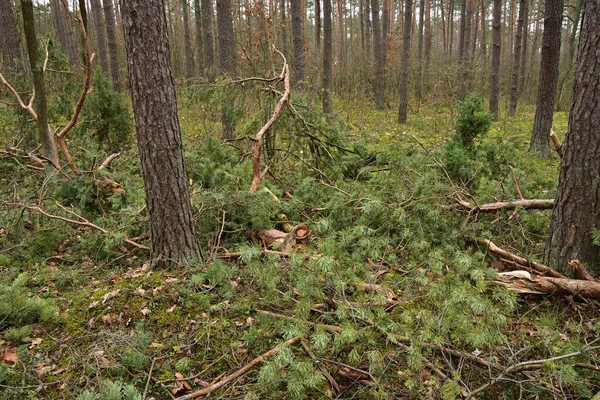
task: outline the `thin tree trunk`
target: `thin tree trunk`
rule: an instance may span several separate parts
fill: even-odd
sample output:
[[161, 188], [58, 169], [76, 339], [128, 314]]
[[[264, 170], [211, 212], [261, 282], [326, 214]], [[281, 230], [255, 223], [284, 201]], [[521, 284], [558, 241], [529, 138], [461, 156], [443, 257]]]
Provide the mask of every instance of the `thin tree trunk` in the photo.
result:
[[486, 13], [485, 0], [481, 0], [481, 5], [480, 3], [481, 11], [481, 42], [480, 44], [482, 57], [484, 61], [484, 65], [486, 64], [485, 61], [487, 57], [487, 45], [486, 41], [487, 31], [487, 24]]
[[440, 0], [441, 25], [442, 29], [443, 52], [445, 56], [446, 55], [448, 54], [448, 36], [447, 23], [447, 19], [445, 15], [445, 10], [444, 1]]
[[104, 4], [104, 13], [107, 32], [108, 46], [110, 61], [112, 84], [114, 91], [120, 91], [121, 87], [119, 73], [119, 69], [118, 50], [115, 31], [115, 18], [113, 8], [112, 0], [103, 0]]
[[431, 0], [426, 0], [425, 7], [425, 30], [424, 35], [425, 47], [424, 64], [423, 87], [425, 94], [429, 93], [430, 81], [430, 73], [431, 51], [432, 45], [431, 22]]
[[287, 35], [286, 13], [286, 0], [281, 0], [280, 5], [281, 20], [282, 30], [282, 46], [284, 55], [287, 51], [287, 40], [288, 42]]
[[345, 8], [345, 0], [337, 0], [338, 21], [338, 35], [339, 41], [338, 52], [339, 52], [338, 56], [340, 64], [344, 67], [346, 66], [346, 59], [345, 55], [346, 51], [345, 28], [344, 20]]
[[575, 8], [573, 11], [573, 20], [572, 31], [570, 35], [569, 52], [569, 64], [572, 64], [574, 60], [576, 47], [575, 41], [576, 43], [577, 31], [578, 27], [582, 10], [583, 0], [577, 0]]
[[194, 0], [194, 9], [195, 21], [196, 37], [197, 71], [197, 76], [202, 76], [204, 72], [204, 65], [203, 44], [202, 21], [201, 15], [201, 11], [200, 0]]
[[372, 39], [372, 32], [371, 15], [371, 11], [370, 0], [363, 0], [365, 5], [365, 21], [366, 43], [366, 53], [367, 59], [371, 59]]
[[363, 53], [366, 51], [365, 34], [365, 27], [364, 4], [364, 0], [360, 0], [358, 1], [359, 7], [359, 17], [360, 37], [361, 49]]
[[379, 0], [371, 0], [372, 22], [373, 26], [374, 42], [375, 72], [375, 99], [376, 109], [381, 110], [384, 108], [385, 96], [385, 76], [384, 53], [382, 38], [382, 33], [380, 25], [379, 10]]
[[524, 26], [522, 38], [522, 48], [520, 66], [520, 77], [519, 88], [518, 92], [520, 96], [523, 92], [525, 87], [527, 74], [526, 69], [527, 51], [529, 27], [529, 0], [524, 2], [525, 9], [524, 14], [525, 14], [524, 21]]
[[[217, 22], [219, 41], [219, 53], [221, 72], [228, 77], [235, 77], [237, 74], [237, 60], [234, 34], [231, 0], [217, 0]], [[233, 117], [234, 99], [231, 95], [227, 95], [223, 102], [222, 111], [223, 138], [230, 140], [235, 138], [235, 122]]]
[[490, 84], [490, 95], [489, 100], [490, 106], [490, 112], [494, 117], [494, 119], [498, 119], [499, 113], [498, 106], [499, 108], [499, 82], [500, 66], [501, 44], [501, 28], [502, 6], [502, 0], [494, 0], [493, 5], [492, 18], [493, 16], [492, 29], [492, 62]]
[[21, 7], [23, 19], [24, 34], [33, 78], [33, 82], [35, 93], [35, 103], [36, 107], [38, 132], [40, 140], [42, 154], [48, 159], [53, 161], [53, 164], [49, 163], [45, 163], [45, 169], [46, 175], [50, 175], [59, 164], [56, 145], [49, 129], [47, 115], [47, 106], [43, 66], [38, 61], [38, 45], [34, 22], [33, 5], [31, 0], [21, 0]]
[[324, 35], [323, 62], [323, 95], [322, 102], [323, 112], [330, 114], [334, 111], [333, 110], [331, 99], [332, 75], [332, 13], [331, 0], [322, 0], [323, 2], [324, 14], [323, 12]]
[[448, 55], [450, 59], [452, 56], [454, 40], [454, 0], [449, 0], [448, 7], [448, 26], [449, 44]]
[[509, 107], [509, 116], [514, 116], [517, 107], [518, 95], [519, 72], [521, 57], [522, 38], [524, 30], [525, 13], [527, 0], [520, 0], [518, 21], [516, 35], [514, 43], [515, 44], [512, 77], [512, 83]]
[[191, 34], [189, 22], [188, 4], [188, 0], [183, 0], [181, 3], [183, 15], [184, 35], [185, 50], [186, 66], [186, 77], [189, 81], [194, 75], [195, 66], [194, 63], [194, 59], [191, 41]]
[[320, 0], [316, 0], [314, 1], [315, 7], [315, 25], [314, 23], [315, 29], [315, 52], [318, 58], [320, 54], [321, 44], [321, 13]]
[[407, 123], [408, 95], [408, 80], [409, 74], [410, 52], [412, 11], [412, 0], [405, 0], [404, 23], [402, 59], [400, 83], [400, 98], [398, 118], [398, 123], [403, 124]]
[[564, 0], [547, 0], [546, 4], [544, 26], [544, 34], [542, 42], [541, 66], [536, 111], [530, 146], [530, 151], [547, 158], [550, 154], [550, 133], [552, 126], [557, 85], [559, 70], [561, 35], [562, 21], [562, 12], [564, 4]]
[[104, 26], [104, 21], [102, 12], [102, 8], [100, 0], [91, 0], [91, 9], [93, 18], [95, 35], [96, 35], [97, 52], [98, 52], [100, 66], [104, 74], [108, 76], [109, 70], [108, 60], [107, 57], [106, 42]]
[[52, 13], [54, 25], [57, 37], [61, 46], [62, 53], [66, 55], [70, 65], [74, 68], [77, 64], [77, 58], [73, 41], [73, 37], [69, 33], [70, 30], [72, 32], [68, 27], [70, 27], [70, 20], [68, 20], [68, 15], [65, 11], [63, 6], [60, 0], [50, 0], [51, 11]]
[[294, 58], [295, 65], [294, 66], [294, 78], [295, 84], [299, 89], [303, 90], [304, 72], [304, 43], [303, 22], [301, 4], [301, 0], [291, 0], [292, 37], [293, 42]]
[[600, 225], [600, 160], [598, 156], [600, 149], [600, 106], [600, 53], [598, 49], [600, 45], [600, 2], [596, 0], [589, 0], [584, 3], [583, 19], [578, 51], [574, 90], [569, 118], [567, 135], [564, 145], [564, 154], [561, 161], [557, 194], [551, 220], [550, 231], [546, 244], [545, 257], [547, 263], [566, 272], [569, 260], [579, 259], [593, 275], [600, 278], [600, 246], [594, 243], [595, 232]]
[[136, 131], [145, 189], [150, 229], [152, 266], [159, 267], [181, 266], [192, 260], [201, 259], [200, 247], [195, 236], [195, 230], [179, 122], [174, 81], [170, 66], [165, 5], [163, 0], [152, 1], [140, 0], [122, 0], [122, 14], [133, 109], [136, 125]]
[[213, 74], [210, 72], [214, 69], [215, 65], [214, 59], [212, 27], [212, 8], [211, 4], [212, 0], [201, 0], [201, 14], [202, 20], [204, 61], [205, 66], [209, 71], [209, 77]]
[[0, 35], [2, 38], [0, 41], [0, 54], [3, 61], [3, 66], [6, 66], [11, 73], [17, 72], [18, 63], [21, 58], [21, 46], [16, 23], [13, 15], [12, 4], [12, 0], [0, 0]]
[[419, 19], [417, 45], [417, 60], [418, 64], [417, 66], [416, 89], [416, 95], [418, 104], [420, 104], [422, 96], [422, 73], [423, 65], [422, 67], [423, 59], [424, 19], [425, 0], [420, 0], [419, 5]]

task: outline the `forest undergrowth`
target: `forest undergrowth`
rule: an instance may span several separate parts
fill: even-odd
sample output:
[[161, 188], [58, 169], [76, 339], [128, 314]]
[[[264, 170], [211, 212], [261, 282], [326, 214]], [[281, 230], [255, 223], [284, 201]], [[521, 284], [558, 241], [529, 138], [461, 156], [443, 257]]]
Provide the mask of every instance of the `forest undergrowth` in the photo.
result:
[[[211, 398], [234, 399], [460, 399], [587, 399], [600, 390], [600, 360], [595, 341], [600, 333], [598, 303], [578, 298], [514, 293], [493, 282], [499, 271], [514, 269], [468, 238], [485, 238], [514, 253], [540, 262], [551, 211], [519, 209], [491, 214], [469, 214], [454, 207], [458, 199], [478, 204], [519, 199], [554, 199], [559, 159], [541, 160], [527, 152], [534, 111], [531, 107], [460, 138], [456, 132], [462, 116], [455, 105], [436, 105], [432, 98], [404, 125], [395, 124], [395, 110], [375, 111], [363, 101], [347, 102], [333, 118], [313, 110], [308, 96], [292, 95], [296, 111], [286, 108], [263, 144], [263, 161], [270, 169], [257, 193], [250, 193], [252, 138], [272, 113], [273, 97], [249, 91], [237, 99], [237, 140], [222, 142], [220, 138], [220, 88], [192, 87], [180, 93], [180, 113], [195, 220], [205, 262], [169, 270], [150, 270], [147, 263], [148, 234], [139, 161], [119, 97], [94, 103], [94, 93], [69, 144], [83, 173], [74, 177], [67, 169], [50, 181], [27, 165], [30, 142], [13, 139], [34, 129], [5, 105], [0, 160], [0, 396], [4, 399], [171, 399], [209, 387], [273, 348], [275, 353], [212, 393]], [[567, 113], [555, 114], [554, 130], [562, 140], [566, 131]], [[461, 107], [484, 121], [475, 95]], [[96, 168], [113, 150], [121, 153], [107, 168]], [[300, 226], [307, 238], [287, 240], [291, 228]], [[112, 96], [98, 77], [96, 95]], [[59, 122], [63, 111], [54, 107], [50, 115]], [[120, 115], [114, 122], [104, 116]]]

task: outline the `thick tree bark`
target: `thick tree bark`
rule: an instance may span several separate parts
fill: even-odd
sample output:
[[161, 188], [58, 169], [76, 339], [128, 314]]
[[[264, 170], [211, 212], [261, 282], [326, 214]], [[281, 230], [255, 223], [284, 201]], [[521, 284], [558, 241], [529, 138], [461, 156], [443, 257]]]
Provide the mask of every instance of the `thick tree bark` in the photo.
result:
[[104, 26], [104, 21], [102, 11], [101, 0], [91, 0], [91, 9], [93, 18], [94, 26], [94, 30], [96, 38], [97, 51], [101, 68], [105, 75], [108, 75], [109, 71], [108, 59], [107, 58], [106, 42]]
[[164, 1], [122, 0], [122, 16], [134, 115], [148, 210], [151, 236], [151, 254], [152, 264], [157, 267], [175, 266], [202, 257], [196, 237], [180, 130], [174, 81], [171, 70]]
[[12, 9], [12, 0], [0, 0], [0, 35], [2, 38], [0, 41], [0, 56], [1, 66], [6, 68], [9, 72], [17, 72], [18, 62], [21, 58], [21, 49], [19, 37]]
[[568, 125], [568, 130], [564, 146], [564, 154], [561, 160], [558, 189], [550, 227], [550, 234], [546, 243], [545, 256], [547, 263], [565, 271], [570, 260], [579, 259], [596, 277], [600, 277], [600, 246], [595, 245], [593, 240], [595, 229], [600, 228], [600, 160], [600, 132], [598, 128], [600, 122], [600, 51], [600, 0], [587, 0], [584, 6], [583, 20], [578, 52], [574, 91]]
[[202, 19], [204, 60], [205, 67], [210, 71], [215, 67], [214, 59], [212, 27], [212, 11], [211, 0], [201, 0], [201, 9]]
[[509, 106], [509, 116], [513, 116], [516, 111], [518, 99], [519, 71], [521, 66], [521, 57], [522, 37], [524, 32], [525, 14], [528, 0], [520, 0], [519, 10], [519, 14], [515, 39], [514, 44], [514, 53], [512, 77], [512, 83]]
[[380, 25], [379, 10], [379, 0], [371, 0], [372, 21], [374, 42], [375, 74], [375, 101], [376, 109], [381, 110], [384, 108], [385, 96], [385, 76], [384, 53], [382, 38], [382, 33]]
[[490, 93], [489, 98], [490, 108], [490, 112], [494, 117], [494, 119], [498, 119], [499, 113], [499, 82], [500, 66], [501, 44], [501, 22], [502, 0], [494, 0], [493, 4], [492, 39], [492, 60], [490, 84]]
[[182, 0], [181, 4], [183, 16], [184, 36], [185, 49], [186, 69], [186, 77], [189, 81], [194, 75], [195, 66], [194, 63], [194, 59], [191, 41], [191, 32], [189, 22], [189, 16], [188, 7], [189, 5], [187, 0]]
[[45, 170], [47, 175], [50, 175], [58, 165], [58, 155], [56, 145], [49, 129], [47, 117], [47, 106], [43, 66], [38, 61], [38, 45], [34, 22], [33, 5], [31, 0], [21, 0], [21, 6], [23, 18], [23, 25], [30, 65], [33, 77], [33, 81], [35, 93], [35, 100], [37, 116], [37, 122], [42, 154], [48, 159], [53, 161], [53, 164], [45, 163]]
[[409, 74], [410, 52], [411, 31], [412, 27], [411, 20], [412, 22], [412, 0], [405, 0], [404, 21], [403, 43], [401, 72], [400, 83], [400, 97], [398, 119], [398, 123], [403, 124], [407, 123], [408, 97], [408, 82]]
[[554, 109], [559, 71], [560, 52], [562, 21], [562, 13], [564, 4], [564, 0], [546, 0], [545, 7], [544, 32], [542, 42], [541, 63], [539, 84], [536, 111], [530, 146], [531, 151], [543, 157], [549, 157], [550, 153], [550, 131], [552, 127]]
[[333, 110], [331, 99], [332, 75], [332, 19], [331, 0], [323, 0], [323, 6], [324, 41], [323, 56], [323, 93], [322, 102], [323, 112], [331, 114]]
[[104, 4], [104, 13], [107, 32], [108, 45], [110, 61], [111, 75], [113, 89], [120, 92], [121, 88], [119, 73], [119, 67], [118, 52], [115, 29], [115, 16], [114, 14], [112, 0], [103, 0]]
[[202, 21], [201, 15], [201, 11], [200, 0], [194, 0], [194, 14], [196, 34], [196, 39], [197, 63], [196, 61], [197, 69], [197, 75], [201, 77], [204, 72], [204, 67], [203, 44]]
[[[217, 24], [219, 40], [219, 54], [221, 71], [224, 76], [232, 78], [237, 75], [237, 59], [233, 26], [233, 17], [231, 11], [231, 0], [217, 0]], [[223, 137], [229, 140], [235, 138], [235, 122], [233, 117], [234, 99], [229, 93], [223, 101], [222, 108], [222, 115]]]
[[299, 89], [303, 89], [304, 73], [304, 41], [303, 24], [301, 0], [291, 0], [292, 37], [294, 57], [294, 80], [295, 84]]

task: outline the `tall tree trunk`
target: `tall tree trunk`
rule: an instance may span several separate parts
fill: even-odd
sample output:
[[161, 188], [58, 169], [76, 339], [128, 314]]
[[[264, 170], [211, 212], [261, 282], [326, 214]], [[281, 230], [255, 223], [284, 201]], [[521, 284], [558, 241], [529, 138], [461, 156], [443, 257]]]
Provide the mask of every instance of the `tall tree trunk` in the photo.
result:
[[432, 45], [431, 22], [431, 0], [426, 0], [425, 7], [425, 24], [424, 39], [425, 45], [424, 65], [423, 88], [426, 95], [429, 91], [430, 85], [430, 73], [431, 51]]
[[33, 5], [31, 0], [21, 0], [21, 7], [23, 18], [23, 24], [28, 56], [32, 73], [35, 93], [35, 103], [36, 107], [38, 132], [41, 145], [41, 152], [47, 159], [52, 160], [54, 165], [46, 162], [45, 167], [46, 175], [50, 175], [59, 164], [56, 145], [53, 137], [49, 129], [47, 117], [47, 106], [43, 66], [38, 61], [38, 45], [34, 22]]
[[420, 0], [419, 5], [419, 23], [418, 27], [417, 48], [417, 60], [418, 64], [417, 66], [416, 89], [416, 95], [418, 104], [420, 104], [422, 96], [422, 67], [423, 60], [424, 18], [425, 0]]
[[572, 31], [570, 35], [569, 52], [569, 65], [573, 62], [575, 56], [576, 44], [575, 46], [576, 39], [576, 35], [580, 19], [583, 4], [583, 0], [576, 0], [576, 5], [573, 11], [573, 20]]
[[196, 238], [179, 122], [174, 81], [170, 66], [170, 57], [164, 1], [122, 0], [122, 15], [133, 109], [136, 125], [136, 131], [145, 189], [151, 237], [151, 255], [152, 265], [156, 267], [178, 266], [201, 257], [200, 248]]
[[361, 49], [363, 53], [366, 51], [365, 34], [365, 25], [364, 4], [364, 0], [359, 0], [358, 3], [359, 7], [359, 11], [358, 18], [359, 16], [360, 37]]
[[111, 76], [113, 89], [120, 92], [121, 88], [119, 73], [119, 69], [118, 50], [115, 29], [115, 18], [112, 0], [103, 0], [104, 4], [104, 14], [107, 31], [108, 47], [110, 60]]
[[409, 74], [410, 52], [412, 11], [412, 0], [405, 0], [403, 41], [400, 84], [400, 97], [398, 119], [398, 123], [403, 124], [407, 123], [408, 95], [408, 82]]
[[212, 27], [212, 0], [201, 0], [201, 12], [202, 20], [204, 60], [205, 67], [209, 70], [209, 75], [211, 75], [210, 71], [214, 69], [215, 66], [214, 59]]
[[525, 9], [524, 14], [525, 14], [524, 21], [524, 26], [522, 38], [522, 48], [520, 66], [520, 71], [519, 90], [518, 88], [519, 96], [523, 92], [525, 87], [527, 74], [526, 71], [527, 70], [526, 66], [527, 54], [529, 26], [529, 0], [524, 2]]
[[459, 60], [459, 79], [460, 93], [459, 97], [462, 99], [466, 96], [468, 84], [470, 66], [468, 62], [471, 37], [471, 26], [473, 10], [472, 6], [473, 0], [464, 0], [465, 6], [466, 7], [465, 12], [463, 31], [461, 34], [463, 42], [461, 47], [462, 49]]
[[371, 56], [372, 42], [372, 32], [371, 15], [371, 11], [370, 0], [363, 0], [365, 7], [365, 22], [366, 44], [366, 54], [368, 60]]
[[337, 20], [338, 24], [338, 40], [339, 44], [338, 49], [339, 52], [338, 57], [340, 63], [344, 68], [346, 65], [346, 59], [345, 55], [346, 51], [345, 28], [344, 20], [345, 18], [345, 0], [337, 0], [337, 8], [338, 16]]
[[454, 41], [454, 0], [449, 0], [448, 7], [448, 27], [449, 43], [448, 54], [449, 58], [452, 58], [453, 47]]
[[552, 126], [557, 84], [559, 71], [562, 18], [562, 12], [564, 5], [564, 0], [546, 0], [544, 27], [544, 33], [542, 41], [541, 66], [536, 111], [530, 146], [530, 151], [547, 158], [550, 154], [550, 133]]
[[60, 44], [62, 52], [66, 55], [70, 65], [74, 68], [77, 64], [77, 58], [75, 46], [73, 38], [69, 15], [65, 10], [63, 5], [60, 0], [50, 0], [51, 10], [56, 34]]
[[519, 71], [520, 67], [522, 39], [524, 28], [526, 5], [528, 0], [520, 0], [518, 21], [516, 35], [514, 43], [514, 56], [512, 76], [512, 83], [509, 108], [509, 116], [513, 116], [516, 112], [518, 97]]
[[376, 109], [381, 110], [384, 108], [385, 96], [385, 76], [384, 53], [382, 38], [382, 33], [380, 25], [379, 10], [379, 0], [371, 0], [372, 22], [373, 27], [374, 43], [375, 73], [375, 99]]
[[282, 46], [284, 55], [287, 51], [287, 33], [286, 10], [286, 0], [281, 0], [280, 5], [281, 20], [282, 30]]
[[323, 0], [323, 13], [324, 35], [323, 62], [323, 93], [322, 102], [323, 112], [330, 114], [333, 112], [331, 97], [332, 77], [332, 13], [331, 0]]
[[299, 89], [303, 89], [304, 73], [304, 41], [303, 24], [301, 0], [291, 0], [292, 37], [294, 56], [294, 73], [295, 71], [294, 78], [295, 84]]
[[315, 0], [314, 4], [315, 6], [315, 21], [314, 25], [315, 29], [315, 53], [317, 57], [319, 56], [321, 47], [321, 13], [320, 0]]
[[93, 18], [94, 26], [94, 30], [96, 38], [97, 50], [99, 58], [99, 62], [102, 70], [108, 77], [109, 69], [107, 56], [106, 43], [105, 33], [104, 26], [104, 21], [102, 12], [102, 8], [100, 0], [91, 0], [91, 9]]
[[490, 95], [489, 93], [490, 112], [494, 117], [494, 119], [498, 119], [499, 113], [499, 82], [500, 66], [501, 44], [501, 32], [502, 0], [493, 0], [492, 23], [492, 60], [490, 84]]
[[441, 21], [442, 34], [443, 50], [443, 54], [446, 55], [448, 54], [448, 38], [447, 19], [445, 13], [445, 9], [444, 0], [440, 0], [440, 5]]
[[558, 189], [550, 227], [550, 234], [546, 243], [545, 257], [548, 264], [566, 272], [568, 262], [578, 258], [596, 277], [600, 277], [600, 246], [594, 244], [595, 231], [600, 225], [600, 159], [598, 155], [600, 151], [600, 107], [600, 51], [600, 0], [587, 0], [584, 4], [583, 20], [578, 51], [574, 90], [563, 157], [561, 161]]
[[17, 72], [18, 62], [21, 58], [21, 47], [17, 28], [12, 9], [12, 0], [0, 0], [0, 35], [2, 38], [0, 41], [0, 53], [3, 67], [7, 67], [8, 71], [13, 72]]
[[194, 14], [196, 34], [196, 41], [197, 75], [202, 76], [204, 72], [204, 65], [203, 44], [202, 21], [201, 15], [201, 11], [200, 0], [194, 0]]
[[481, 45], [480, 43], [482, 57], [484, 60], [484, 66], [485, 64], [485, 60], [487, 56], [487, 45], [486, 41], [487, 31], [487, 24], [486, 13], [485, 0], [481, 0], [480, 6], [481, 8]]
[[[221, 70], [222, 74], [233, 79], [237, 74], [237, 55], [235, 45], [231, 0], [217, 0], [217, 24], [219, 40], [219, 54]], [[223, 138], [230, 140], [235, 138], [235, 122], [233, 117], [234, 99], [229, 93], [223, 101], [222, 112]]]
[[183, 15], [184, 35], [185, 50], [186, 66], [186, 77], [189, 81], [194, 75], [195, 66], [194, 63], [194, 59], [191, 41], [191, 34], [189, 22], [188, 4], [188, 0], [183, 0], [181, 3]]

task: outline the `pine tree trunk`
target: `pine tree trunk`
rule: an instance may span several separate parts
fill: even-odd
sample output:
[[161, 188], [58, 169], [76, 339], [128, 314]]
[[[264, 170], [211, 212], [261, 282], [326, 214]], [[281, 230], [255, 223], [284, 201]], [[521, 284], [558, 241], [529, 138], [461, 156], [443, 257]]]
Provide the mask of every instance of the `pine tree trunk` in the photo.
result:
[[178, 266], [201, 258], [200, 248], [196, 238], [179, 122], [174, 81], [171, 70], [164, 1], [122, 0], [122, 16], [133, 109], [148, 211], [151, 237], [151, 258], [153, 266], [158, 267]]
[[201, 0], [201, 12], [202, 20], [204, 60], [205, 68], [209, 69], [209, 75], [211, 75], [211, 70], [213, 70], [215, 66], [214, 59], [212, 27], [212, 11], [211, 0]]
[[570, 35], [569, 52], [569, 65], [573, 62], [575, 56], [576, 44], [575, 46], [577, 34], [576, 35], [580, 19], [583, 4], [583, 0], [577, 0], [575, 8], [573, 11], [573, 22], [572, 31]]
[[326, 113], [331, 114], [333, 110], [331, 98], [332, 76], [332, 13], [331, 0], [323, 0], [323, 14], [324, 36], [323, 61], [323, 95], [322, 102], [323, 112]]
[[513, 116], [516, 111], [518, 99], [519, 69], [520, 69], [521, 53], [522, 39], [524, 28], [526, 6], [527, 0], [520, 0], [518, 21], [517, 25], [516, 36], [514, 42], [514, 55], [512, 77], [512, 83], [508, 115]]
[[486, 13], [485, 0], [481, 0], [481, 5], [480, 3], [481, 11], [481, 48], [481, 52], [483, 60], [484, 67], [485, 69], [487, 54], [487, 44], [486, 40], [487, 32], [487, 24]]
[[403, 44], [402, 53], [400, 85], [400, 97], [398, 119], [398, 123], [403, 124], [407, 123], [408, 97], [408, 82], [409, 74], [410, 52], [412, 11], [412, 0], [405, 0], [404, 21]]
[[66, 55], [70, 65], [74, 68], [77, 64], [77, 57], [69, 15], [65, 10], [63, 5], [60, 0], [50, 0], [51, 12], [52, 12], [54, 25], [57, 37], [61, 45], [62, 52]]
[[106, 44], [106, 40], [104, 28], [104, 23], [103, 19], [102, 8], [100, 0], [91, 0], [91, 9], [93, 18], [95, 35], [96, 37], [97, 51], [99, 59], [99, 63], [104, 74], [108, 76], [109, 70], [107, 55]]
[[280, 5], [281, 20], [282, 30], [281, 34], [282, 36], [282, 42], [281, 47], [282, 45], [283, 53], [286, 54], [287, 52], [287, 41], [288, 43], [287, 35], [287, 31], [286, 10], [286, 0], [281, 0]]
[[[219, 40], [219, 56], [222, 75], [233, 78], [237, 75], [237, 54], [235, 46], [231, 0], [217, 0], [217, 24]], [[227, 94], [222, 105], [222, 114], [223, 136], [225, 139], [230, 140], [235, 138], [235, 122], [233, 117], [234, 99], [231, 94]]]
[[315, 17], [314, 15], [315, 21], [315, 53], [317, 58], [319, 57], [321, 49], [321, 13], [320, 0], [314, 0], [315, 10]]
[[115, 16], [114, 14], [112, 0], [103, 0], [104, 4], [104, 13], [107, 32], [108, 46], [110, 61], [112, 84], [114, 91], [120, 91], [121, 87], [119, 73], [119, 67], [118, 52], [115, 29]]
[[372, 47], [372, 30], [370, 4], [370, 0], [363, 0], [364, 2], [365, 23], [366, 45], [366, 55], [367, 59], [371, 59]]
[[191, 79], [194, 75], [195, 66], [194, 63], [194, 59], [191, 41], [191, 34], [189, 22], [189, 18], [188, 7], [189, 5], [187, 0], [183, 0], [181, 3], [183, 15], [184, 37], [185, 48], [186, 68], [186, 79]]
[[524, 21], [524, 25], [522, 41], [522, 48], [520, 66], [520, 74], [519, 87], [518, 91], [520, 96], [523, 92], [526, 84], [527, 70], [526, 66], [528, 42], [529, 24], [529, 0], [524, 2], [525, 8], [524, 15], [525, 13]]
[[534, 152], [542, 157], [548, 157], [550, 154], [550, 133], [552, 126], [555, 101], [559, 69], [561, 36], [562, 22], [562, 12], [564, 4], [564, 0], [547, 0], [546, 4], [544, 24], [544, 33], [542, 41], [541, 66], [536, 111], [530, 146], [530, 151]]
[[600, 160], [598, 156], [600, 152], [600, 107], [600, 51], [600, 0], [586, 0], [584, 7], [583, 20], [578, 51], [574, 90], [563, 157], [561, 161], [558, 189], [551, 220], [550, 233], [546, 244], [545, 257], [547, 262], [563, 271], [567, 271], [567, 263], [574, 259], [580, 260], [592, 274], [600, 278], [600, 246], [594, 244], [593, 236], [600, 225]]
[[24, 33], [30, 65], [32, 73], [35, 93], [35, 102], [37, 117], [38, 132], [40, 140], [42, 154], [48, 159], [53, 161], [54, 165], [47, 163], [45, 165], [45, 171], [47, 176], [53, 173], [54, 169], [58, 166], [58, 154], [54, 139], [49, 129], [47, 115], [47, 105], [43, 67], [38, 61], [38, 45], [34, 22], [33, 5], [31, 0], [21, 0], [21, 7], [23, 18]]
[[424, 74], [422, 79], [423, 81], [423, 89], [426, 95], [429, 91], [430, 87], [430, 74], [431, 52], [432, 45], [431, 22], [431, 0], [426, 0], [425, 11], [425, 30], [424, 34], [425, 48]]
[[197, 76], [202, 76], [204, 72], [204, 64], [203, 45], [202, 22], [201, 13], [200, 0], [194, 0], [194, 13], [196, 36], [196, 40]]
[[417, 50], [417, 60], [418, 64], [417, 66], [416, 89], [416, 95], [418, 104], [420, 104], [422, 96], [422, 73], [423, 65], [422, 67], [423, 59], [424, 19], [425, 0], [420, 0], [419, 7], [419, 23], [418, 27]]
[[491, 70], [490, 87], [489, 102], [490, 112], [497, 121], [499, 114], [499, 82], [500, 66], [501, 44], [501, 28], [502, 6], [502, 0], [493, 0], [492, 23], [492, 59]]
[[3, 62], [3, 66], [7, 67], [8, 71], [13, 72], [17, 72], [18, 62], [21, 58], [21, 47], [17, 27], [13, 13], [11, 0], [0, 0], [0, 35], [2, 38], [0, 41], [0, 55]]
[[292, 37], [294, 56], [294, 77], [295, 85], [301, 90], [303, 89], [304, 73], [304, 41], [303, 24], [301, 0], [291, 0]]
[[375, 74], [375, 101], [376, 109], [381, 110], [384, 108], [385, 96], [385, 70], [383, 54], [382, 31], [381, 32], [379, 13], [379, 0], [371, 0], [372, 21], [374, 42]]

